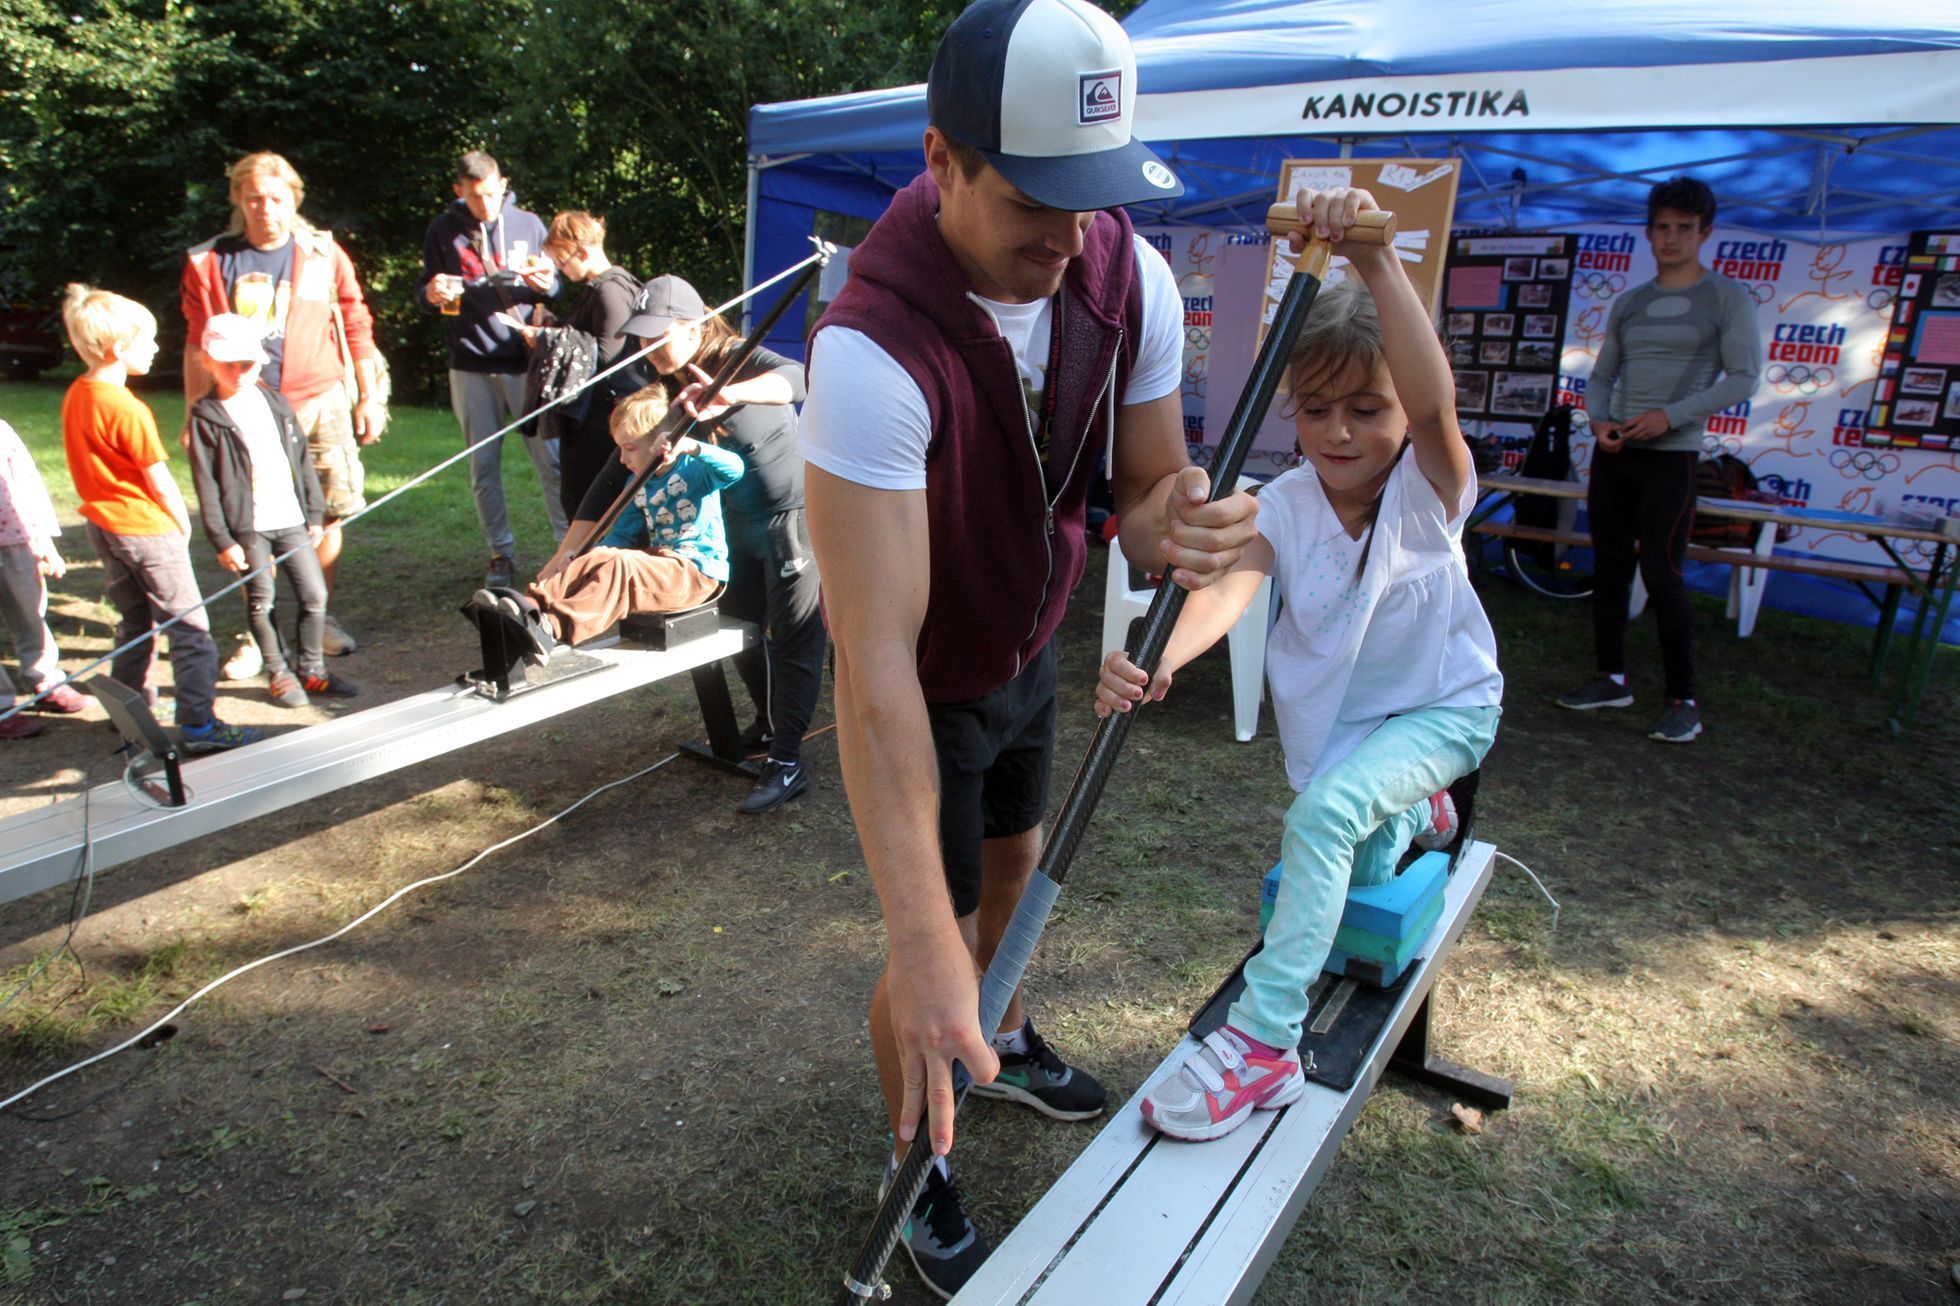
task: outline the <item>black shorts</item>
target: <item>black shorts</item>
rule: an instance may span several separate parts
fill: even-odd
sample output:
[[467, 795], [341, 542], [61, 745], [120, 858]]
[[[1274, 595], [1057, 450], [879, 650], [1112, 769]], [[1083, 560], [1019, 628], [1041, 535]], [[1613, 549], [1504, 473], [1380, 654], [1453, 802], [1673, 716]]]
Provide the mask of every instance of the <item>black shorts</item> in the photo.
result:
[[927, 706], [939, 769], [940, 793], [939, 821], [942, 861], [957, 917], [975, 913], [980, 903], [983, 840], [1021, 834], [1039, 826], [1045, 813], [1055, 737], [1057, 673], [1052, 640], [1009, 683], [974, 700]]

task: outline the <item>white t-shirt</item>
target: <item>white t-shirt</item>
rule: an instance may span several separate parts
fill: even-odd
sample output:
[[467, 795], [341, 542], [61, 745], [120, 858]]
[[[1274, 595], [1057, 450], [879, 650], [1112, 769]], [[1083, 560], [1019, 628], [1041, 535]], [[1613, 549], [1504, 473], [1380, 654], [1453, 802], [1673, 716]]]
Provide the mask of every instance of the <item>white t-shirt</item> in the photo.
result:
[[305, 525], [305, 516], [294, 489], [291, 466], [269, 404], [257, 383], [220, 402], [241, 433], [252, 469], [253, 530], [261, 534]]
[[[926, 455], [932, 435], [928, 402], [908, 372], [883, 349], [859, 331], [835, 326], [822, 329], [812, 340], [809, 391], [799, 423], [799, 443], [805, 460], [842, 479], [877, 489], [916, 490], [926, 487]], [[1183, 307], [1174, 276], [1161, 254], [1137, 237], [1135, 250], [1142, 291], [1142, 336], [1122, 403], [1126, 406], [1158, 399], [1178, 391], [1182, 373]], [[972, 296], [990, 315], [1013, 350], [1021, 375], [1035, 397], [1043, 393], [1051, 342], [1053, 299], [1027, 304], [1007, 304]]]
[[1276, 552], [1275, 580], [1284, 605], [1268, 642], [1267, 669], [1291, 786], [1303, 791], [1312, 776], [1337, 762], [1392, 715], [1433, 707], [1498, 706], [1503, 691], [1492, 628], [1471, 585], [1460, 542], [1460, 526], [1478, 497], [1475, 479], [1468, 481], [1459, 504], [1446, 507], [1406, 450], [1387, 480], [1363, 574], [1355, 576], [1365, 541], [1349, 538], [1310, 465], [1285, 473], [1259, 492], [1257, 527]]

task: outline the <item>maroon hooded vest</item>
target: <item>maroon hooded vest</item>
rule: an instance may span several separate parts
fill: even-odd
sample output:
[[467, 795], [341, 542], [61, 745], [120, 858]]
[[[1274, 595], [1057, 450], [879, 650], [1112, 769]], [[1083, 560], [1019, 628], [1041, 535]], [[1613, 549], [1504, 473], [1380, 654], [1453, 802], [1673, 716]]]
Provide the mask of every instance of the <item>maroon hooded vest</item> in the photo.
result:
[[918, 385], [928, 406], [932, 433], [926, 465], [931, 590], [916, 653], [926, 702], [955, 702], [980, 697], [1010, 680], [1051, 638], [1086, 565], [1085, 514], [1088, 490], [1107, 440], [1107, 425], [1127, 386], [1141, 330], [1142, 300], [1130, 223], [1121, 210], [1097, 214], [1085, 237], [1085, 250], [1067, 267], [1053, 330], [1060, 334], [1059, 362], [1045, 384], [1054, 397], [1050, 469], [1056, 486], [1045, 486], [1013, 353], [985, 310], [968, 298], [969, 282], [937, 229], [938, 191], [929, 174], [922, 174], [899, 194], [851, 256], [849, 281], [817, 324], [859, 330], [888, 353]]

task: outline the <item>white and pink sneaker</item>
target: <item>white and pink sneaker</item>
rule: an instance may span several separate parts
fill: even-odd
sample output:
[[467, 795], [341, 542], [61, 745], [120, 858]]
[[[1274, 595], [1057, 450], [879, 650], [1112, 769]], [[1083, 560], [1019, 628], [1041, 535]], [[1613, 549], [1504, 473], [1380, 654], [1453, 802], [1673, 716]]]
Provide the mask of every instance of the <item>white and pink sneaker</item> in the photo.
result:
[[1255, 1043], [1227, 1025], [1206, 1036], [1197, 1052], [1188, 1057], [1180, 1068], [1147, 1095], [1141, 1107], [1142, 1115], [1163, 1134], [1187, 1141], [1206, 1141], [1225, 1136], [1244, 1122], [1253, 1110], [1274, 1110], [1296, 1101], [1304, 1091], [1305, 1082], [1297, 1048], [1278, 1052]]

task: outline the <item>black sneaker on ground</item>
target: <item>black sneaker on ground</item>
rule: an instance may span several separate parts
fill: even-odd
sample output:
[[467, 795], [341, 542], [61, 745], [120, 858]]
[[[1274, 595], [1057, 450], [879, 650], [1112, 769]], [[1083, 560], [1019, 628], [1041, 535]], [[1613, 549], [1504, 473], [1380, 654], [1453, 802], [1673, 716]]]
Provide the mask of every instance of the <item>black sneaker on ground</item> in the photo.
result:
[[800, 795], [808, 788], [808, 771], [798, 762], [785, 762], [771, 758], [763, 763], [761, 774], [755, 785], [738, 805], [741, 812], [753, 815], [769, 812]]
[[306, 674], [300, 677], [300, 682], [307, 694], [335, 698], [350, 698], [358, 696], [360, 691], [358, 686], [330, 670], [323, 669], [318, 672]]
[[1630, 686], [1600, 674], [1579, 689], [1558, 695], [1556, 701], [1562, 708], [1583, 711], [1605, 708], [1620, 708], [1630, 706], [1634, 701]]
[[179, 745], [184, 753], [194, 755], [211, 753], [244, 746], [257, 742], [261, 736], [260, 731], [252, 727], [226, 724], [215, 719], [200, 726], [183, 725], [178, 727]]
[[1022, 1103], [1056, 1119], [1073, 1121], [1093, 1118], [1103, 1113], [1107, 1096], [1102, 1086], [1086, 1072], [1066, 1065], [1027, 1019], [1022, 1027], [1028, 1038], [1028, 1053], [999, 1052], [1000, 1072], [989, 1085], [974, 1084], [970, 1090], [973, 1095]]
[[773, 739], [768, 722], [759, 718], [744, 730], [739, 737], [739, 745], [744, 757], [754, 757], [765, 752]]
[[[968, 1281], [992, 1251], [965, 1213], [961, 1191], [934, 1163], [908, 1222], [901, 1228], [901, 1242], [922, 1282], [939, 1297], [950, 1300]], [[880, 1191], [881, 1196], [892, 1180], [889, 1174]]]
[[1698, 708], [1695, 704], [1678, 700], [1668, 700], [1668, 708], [1650, 729], [1648, 737], [1659, 742], [1679, 744], [1691, 743], [1702, 731], [1703, 727]]

